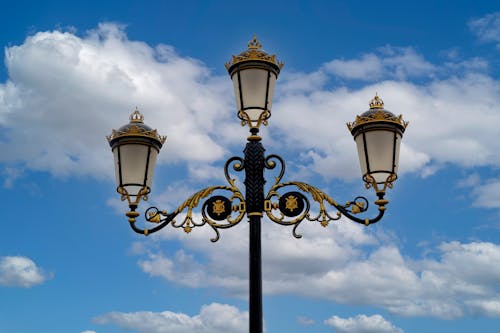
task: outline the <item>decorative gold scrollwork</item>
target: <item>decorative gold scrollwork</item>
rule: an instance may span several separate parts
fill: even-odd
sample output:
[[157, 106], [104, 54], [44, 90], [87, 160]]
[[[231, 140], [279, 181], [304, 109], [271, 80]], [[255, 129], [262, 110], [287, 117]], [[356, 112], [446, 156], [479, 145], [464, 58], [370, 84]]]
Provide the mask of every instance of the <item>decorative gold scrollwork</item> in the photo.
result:
[[[293, 225], [293, 236], [301, 239], [301, 235], [296, 232], [297, 228], [301, 222], [305, 220], [319, 222], [324, 228], [332, 221], [339, 220], [343, 215], [356, 222], [366, 224], [375, 223], [382, 217], [387, 201], [383, 199], [383, 193], [378, 194], [380, 199], [375, 202], [379, 207], [379, 215], [373, 219], [361, 219], [353, 216], [367, 211], [369, 204], [366, 198], [359, 196], [343, 205], [339, 204], [328, 195], [319, 189], [313, 186], [303, 182], [280, 182], [285, 172], [285, 165], [283, 159], [276, 155], [271, 155], [266, 158], [266, 168], [270, 169], [274, 169], [277, 165], [274, 160], [280, 161], [281, 169], [265, 199], [265, 212], [269, 219], [274, 222], [283, 225]], [[318, 213], [314, 215], [310, 212], [311, 208], [310, 200], [303, 194], [307, 194], [318, 206]], [[282, 194], [283, 189], [293, 186], [301, 192], [287, 192]], [[332, 215], [327, 209], [328, 205], [338, 211]], [[273, 213], [277, 210], [278, 214]], [[297, 209], [300, 205], [301, 209]]]

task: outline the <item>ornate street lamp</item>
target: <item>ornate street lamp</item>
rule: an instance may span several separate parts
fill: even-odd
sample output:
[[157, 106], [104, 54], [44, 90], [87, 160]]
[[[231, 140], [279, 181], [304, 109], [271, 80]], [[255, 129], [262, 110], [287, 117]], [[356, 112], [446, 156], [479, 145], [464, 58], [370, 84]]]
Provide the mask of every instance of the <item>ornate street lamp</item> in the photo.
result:
[[[252, 134], [248, 137], [243, 157], [231, 157], [223, 168], [228, 185], [209, 186], [195, 193], [173, 211], [160, 210], [156, 207], [149, 207], [145, 213], [145, 221], [154, 225], [150, 228], [136, 226], [138, 214], [136, 210], [141, 199], [146, 200], [150, 190], [155, 161], [165, 138], [144, 124], [143, 117], [136, 109], [130, 118], [130, 122], [107, 137], [114, 154], [118, 193], [129, 203], [130, 210], [126, 214], [133, 230], [138, 233], [147, 235], [155, 232], [170, 224], [175, 228], [181, 228], [188, 233], [194, 228], [209, 225], [216, 234], [210, 241], [216, 242], [220, 237], [219, 229], [231, 228], [241, 222], [246, 214], [250, 223], [249, 260], [249, 293], [250, 333], [263, 333], [262, 306], [261, 241], [261, 220], [264, 214], [272, 221], [281, 225], [293, 226], [292, 233], [294, 237], [301, 238], [296, 229], [303, 220], [316, 221], [325, 227], [332, 221], [340, 219], [342, 215], [353, 221], [367, 225], [378, 222], [384, 214], [388, 201], [384, 198], [387, 187], [391, 188], [397, 176], [400, 141], [408, 123], [385, 109], [382, 101], [377, 95], [370, 103], [370, 109], [347, 125], [357, 145], [363, 178], [367, 188], [373, 187], [378, 198], [374, 203], [378, 206], [378, 215], [371, 219], [354, 216], [368, 210], [368, 200], [360, 195], [342, 205], [328, 195], [312, 185], [298, 181], [281, 182], [285, 172], [285, 161], [277, 155], [265, 156], [261, 138], [258, 134], [260, 125], [266, 125], [270, 117], [274, 85], [283, 64], [277, 61], [275, 55], [269, 55], [261, 49], [261, 45], [255, 37], [248, 45], [248, 49], [232, 59], [226, 66], [234, 85], [238, 115], [243, 126], [248, 125]], [[274, 169], [279, 165], [279, 172], [268, 192], [264, 191], [264, 170]], [[238, 172], [245, 171], [244, 193], [238, 188], [229, 169]], [[193, 212], [201, 204], [202, 221], [193, 220]], [[174, 220], [180, 213], [186, 213], [182, 221]], [[311, 209], [311, 203], [315, 203], [315, 209]]]

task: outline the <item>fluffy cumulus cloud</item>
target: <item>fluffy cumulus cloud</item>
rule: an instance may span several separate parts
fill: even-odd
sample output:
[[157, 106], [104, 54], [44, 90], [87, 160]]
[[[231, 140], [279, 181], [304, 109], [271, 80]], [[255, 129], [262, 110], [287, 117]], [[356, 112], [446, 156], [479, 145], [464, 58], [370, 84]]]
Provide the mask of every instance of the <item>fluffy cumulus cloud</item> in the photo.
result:
[[473, 19], [469, 22], [469, 26], [472, 31], [478, 36], [481, 41], [486, 42], [492, 42], [497, 44], [497, 48], [500, 48], [500, 12], [496, 12], [494, 13], [488, 14], [482, 17]]
[[128, 40], [121, 26], [111, 24], [101, 24], [98, 28], [81, 37], [69, 32], [55, 31], [37, 33], [27, 38], [22, 45], [9, 47], [5, 52], [5, 61], [9, 75], [8, 81], [0, 85], [0, 127], [4, 132], [0, 141], [0, 147], [3, 152], [0, 162], [17, 163], [17, 167], [48, 171], [55, 175], [65, 176], [71, 174], [102, 176], [112, 173], [111, 156], [105, 138], [111, 131], [128, 122], [128, 117], [137, 105], [145, 116], [146, 123], [158, 128], [160, 133], [168, 136], [166, 153], [161, 155], [160, 162], [184, 160], [201, 161], [211, 161], [222, 156], [224, 149], [215, 141], [214, 128], [229, 128], [238, 126], [225, 123], [231, 112], [219, 112], [228, 108], [232, 90], [229, 80], [222, 80], [212, 75], [205, 65], [194, 59], [179, 56], [172, 47], [165, 45], [151, 47], [144, 43]]
[[346, 318], [341, 318], [337, 316], [333, 316], [327, 320], [325, 320], [325, 324], [334, 328], [335, 332], [344, 333], [403, 333], [403, 330], [395, 326], [380, 315], [374, 315], [370, 316], [362, 315], [357, 315], [356, 317]]
[[[4, 185], [9, 187], [16, 178], [22, 177], [24, 169], [44, 170], [59, 176], [73, 175], [112, 176], [112, 158], [103, 137], [128, 120], [128, 114], [137, 106], [145, 115], [146, 121], [168, 136], [166, 145], [158, 163], [188, 162], [195, 166], [187, 171], [191, 176], [203, 180], [215, 173], [209, 163], [222, 159], [235, 142], [240, 142], [243, 133], [234, 117], [232, 89], [229, 78], [216, 76], [202, 61], [180, 55], [169, 45], [150, 46], [142, 42], [129, 40], [123, 28], [115, 24], [103, 24], [81, 36], [74, 33], [59, 31], [39, 32], [27, 38], [23, 44], [6, 48], [5, 61], [9, 75], [8, 80], [0, 85], [0, 125], [3, 133], [1, 139]], [[354, 142], [343, 125], [368, 108], [367, 104], [377, 91], [385, 101], [387, 108], [397, 114], [403, 113], [410, 126], [405, 134], [401, 154], [401, 172], [418, 172], [425, 176], [437, 171], [443, 164], [452, 163], [461, 166], [500, 166], [500, 142], [489, 139], [497, 135], [496, 124], [500, 122], [500, 83], [487, 73], [488, 61], [478, 58], [464, 59], [454, 56], [441, 63], [431, 63], [411, 47], [385, 46], [354, 59], [333, 59], [309, 73], [283, 71], [278, 82], [271, 124], [273, 131], [264, 132], [271, 149], [293, 147], [302, 150], [297, 165], [327, 177], [358, 178], [359, 169], [351, 167], [357, 160]], [[493, 38], [496, 24], [486, 22], [483, 35]], [[497, 22], [498, 13], [481, 20]]]
[[[480, 242], [469, 243], [449, 242], [430, 250], [428, 255], [418, 259], [405, 258], [387, 234], [374, 235], [351, 223], [340, 223], [324, 228], [309, 224], [302, 227], [304, 238], [297, 240], [265, 222], [263, 238], [263, 286], [265, 294], [293, 294], [334, 301], [345, 304], [370, 305], [384, 308], [394, 314], [406, 316], [431, 316], [448, 319], [469, 316], [500, 317], [500, 269], [492, 263], [500, 261], [500, 246], [492, 243]], [[176, 232], [165, 232], [154, 239], [176, 239], [182, 243], [183, 250], [165, 253], [148, 246], [142, 248], [138, 265], [148, 274], [193, 288], [216, 287], [228, 294], [239, 297], [247, 297], [248, 266], [240, 264], [246, 261], [248, 243], [246, 226], [241, 226], [232, 232], [230, 238], [223, 235], [216, 247], [209, 240], [209, 230], [195, 230], [188, 237]]]
[[0, 286], [15, 287], [23, 287], [28, 288], [42, 283], [51, 277], [47, 274], [30, 259], [26, 257], [18, 256], [5, 256], [0, 258]]
[[182, 313], [178, 313], [167, 311], [158, 313], [152, 312], [139, 312], [127, 313], [113, 312], [102, 315], [94, 319], [95, 322], [101, 324], [111, 324], [142, 333], [215, 333], [226, 332], [243, 333], [248, 331], [248, 313], [241, 311], [235, 307], [223, 304], [213, 303], [202, 307], [199, 314], [192, 316]]
[[369, 53], [362, 55], [359, 59], [345, 60], [341, 60], [337, 59], [327, 63], [322, 67], [325, 71], [333, 74], [340, 78], [360, 80], [370, 82], [376, 81], [381, 79], [394, 78], [399, 80], [403, 80], [418, 77], [423, 77], [431, 75], [436, 72], [439, 68], [428, 62], [411, 47], [401, 48], [388, 46], [379, 49], [377, 53]]

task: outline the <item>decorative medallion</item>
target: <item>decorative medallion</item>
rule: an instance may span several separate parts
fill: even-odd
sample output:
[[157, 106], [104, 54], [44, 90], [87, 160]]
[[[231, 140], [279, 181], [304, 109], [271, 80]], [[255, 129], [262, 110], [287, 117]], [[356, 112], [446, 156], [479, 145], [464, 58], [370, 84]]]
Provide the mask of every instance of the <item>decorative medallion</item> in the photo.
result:
[[305, 203], [304, 205], [305, 199], [304, 195], [299, 192], [288, 192], [279, 198], [279, 210], [286, 216], [291, 217], [298, 216], [304, 209]]
[[220, 196], [214, 196], [208, 199], [204, 206], [205, 206], [206, 212], [211, 219], [218, 221], [225, 220], [231, 213], [231, 202], [228, 198], [218, 195]]

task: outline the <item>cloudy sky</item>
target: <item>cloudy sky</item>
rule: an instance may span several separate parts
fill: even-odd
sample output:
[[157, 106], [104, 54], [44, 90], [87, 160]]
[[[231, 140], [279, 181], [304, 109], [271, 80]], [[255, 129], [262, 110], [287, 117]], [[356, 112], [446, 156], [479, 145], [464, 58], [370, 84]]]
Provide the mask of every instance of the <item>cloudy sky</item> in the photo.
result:
[[[144, 114], [146, 123], [168, 137], [158, 161], [150, 204], [172, 211], [192, 193], [208, 185], [224, 185], [223, 164], [233, 155], [241, 156], [248, 131], [237, 121], [232, 85], [223, 64], [245, 48], [255, 33], [267, 51], [286, 63], [277, 82], [270, 125], [261, 131], [267, 154], [279, 153], [287, 162], [286, 180], [305, 181], [321, 188], [340, 203], [361, 195], [375, 201], [375, 194], [363, 188], [354, 141], [344, 124], [368, 109], [368, 102], [377, 92], [388, 109], [410, 122], [402, 143], [399, 180], [388, 194], [388, 211], [381, 223], [366, 228], [342, 219], [326, 228], [310, 222], [300, 226], [303, 239], [294, 239], [291, 229], [263, 220], [263, 276], [265, 332], [346, 333], [497, 332], [500, 321], [500, 31], [500, 6], [493, 1], [422, 1], [407, 5], [395, 0], [372, 4], [362, 1], [211, 1], [41, 2], [0, 0], [0, 45], [4, 48], [0, 75], [0, 194], [3, 205], [0, 238], [0, 331], [12, 333], [50, 332], [108, 333], [208, 333], [248, 331], [248, 223], [221, 232], [221, 240], [212, 244], [213, 231], [201, 227], [186, 235], [182, 230], [168, 227], [147, 239], [132, 232], [124, 215], [127, 208], [115, 191], [113, 160], [105, 135], [126, 123], [136, 106]], [[377, 214], [370, 208], [367, 217]]]

